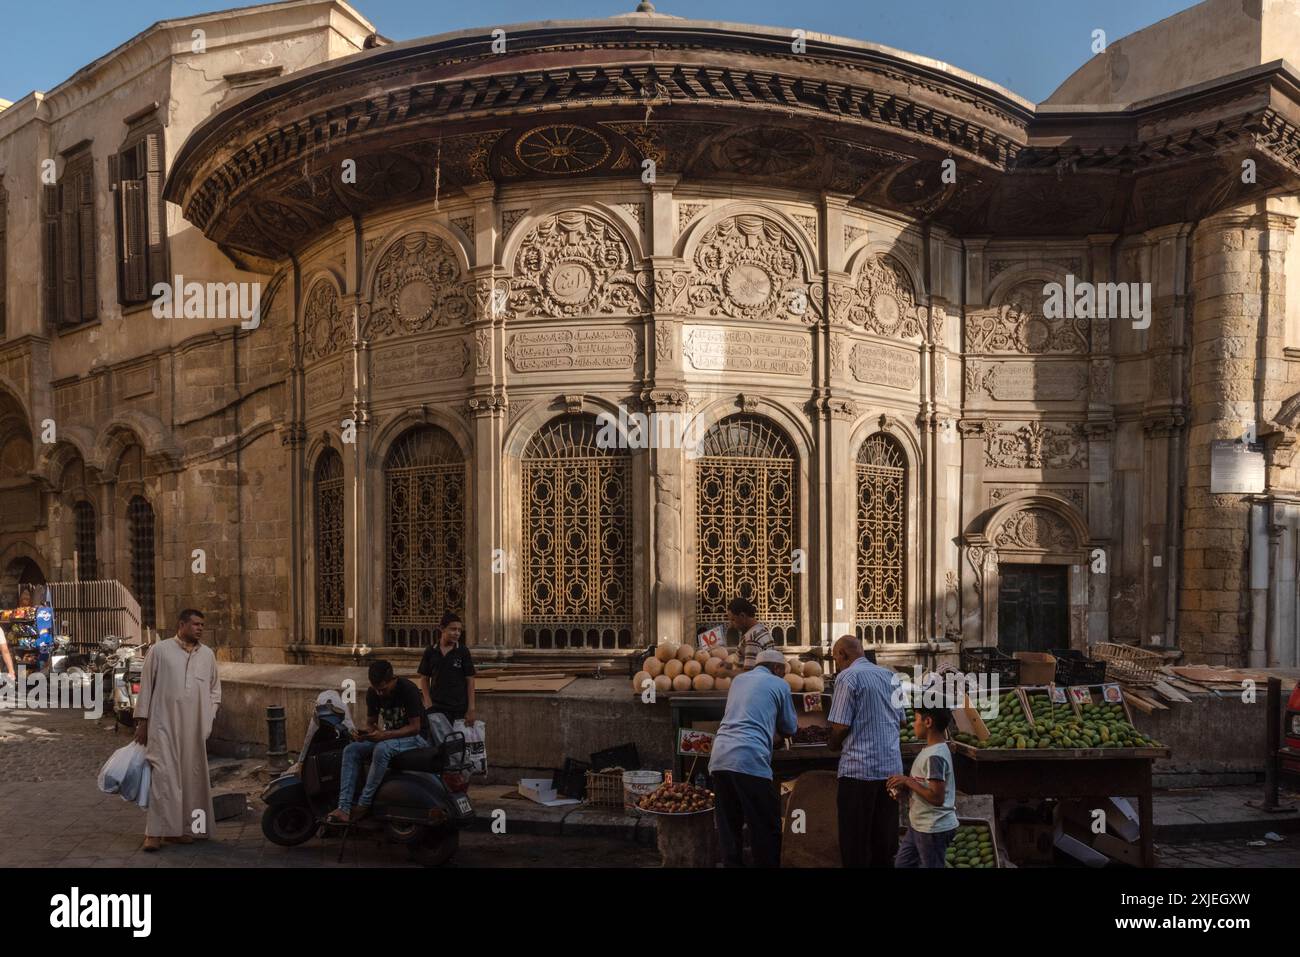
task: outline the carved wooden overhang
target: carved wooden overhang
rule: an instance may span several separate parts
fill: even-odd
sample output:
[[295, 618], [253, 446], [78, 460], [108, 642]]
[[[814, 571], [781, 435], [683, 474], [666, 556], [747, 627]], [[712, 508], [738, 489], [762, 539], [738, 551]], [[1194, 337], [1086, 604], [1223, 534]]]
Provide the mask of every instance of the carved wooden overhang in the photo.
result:
[[[1300, 181], [1294, 95], [1283, 67], [1258, 71], [1223, 85], [1117, 114], [1058, 110], [1038, 116], [1030, 104], [977, 78], [877, 46], [813, 35], [803, 55], [792, 53], [789, 31], [632, 15], [608, 20], [506, 27], [507, 52], [495, 54], [488, 29], [386, 46], [271, 83], [206, 121], [191, 135], [174, 162], [165, 195], [214, 241], [242, 254], [277, 260], [349, 216], [454, 194], [471, 184], [604, 176], [640, 180], [645, 159], [687, 180], [733, 181], [824, 190], [963, 232], [1010, 235], [1123, 232], [1189, 219], [1272, 188]], [[1256, 184], [1241, 184], [1241, 160], [1257, 161]], [[941, 160], [957, 161], [956, 183], [943, 182]], [[346, 159], [356, 161], [356, 184], [339, 175]]]

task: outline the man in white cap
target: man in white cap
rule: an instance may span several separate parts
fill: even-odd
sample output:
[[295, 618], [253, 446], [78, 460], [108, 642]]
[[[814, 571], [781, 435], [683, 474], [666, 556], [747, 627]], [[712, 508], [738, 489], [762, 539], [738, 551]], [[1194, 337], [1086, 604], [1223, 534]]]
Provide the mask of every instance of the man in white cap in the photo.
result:
[[771, 760], [776, 739], [793, 734], [798, 726], [790, 687], [783, 679], [787, 663], [779, 651], [771, 649], [758, 653], [754, 668], [734, 678], [729, 691], [724, 716], [714, 740], [709, 765], [715, 796], [715, 811], [724, 866], [743, 867], [743, 827], [749, 825], [753, 862], [757, 867], [780, 867], [781, 818], [779, 797], [773, 779]]

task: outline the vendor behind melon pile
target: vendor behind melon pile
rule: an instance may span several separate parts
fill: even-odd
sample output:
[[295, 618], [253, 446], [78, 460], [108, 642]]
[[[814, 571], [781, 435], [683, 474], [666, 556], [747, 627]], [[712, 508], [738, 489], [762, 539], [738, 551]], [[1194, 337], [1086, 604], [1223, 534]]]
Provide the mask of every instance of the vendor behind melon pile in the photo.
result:
[[727, 607], [727, 621], [729, 628], [734, 628], [741, 636], [737, 649], [738, 663], [720, 670], [719, 674], [730, 676], [752, 670], [756, 665], [760, 654], [777, 646], [767, 624], [756, 619], [756, 606], [750, 601], [742, 597], [731, 599]]

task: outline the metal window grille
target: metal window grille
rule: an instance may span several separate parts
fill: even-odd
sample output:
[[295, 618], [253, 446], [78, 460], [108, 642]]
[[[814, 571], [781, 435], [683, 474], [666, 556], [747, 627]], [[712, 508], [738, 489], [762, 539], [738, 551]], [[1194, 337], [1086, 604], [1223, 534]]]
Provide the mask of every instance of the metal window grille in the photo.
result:
[[316, 622], [317, 643], [327, 645], [341, 645], [343, 638], [345, 603], [344, 545], [344, 482], [342, 457], [331, 448], [322, 454], [317, 463], [314, 480]]
[[798, 545], [797, 518], [799, 513], [795, 452], [786, 435], [758, 416], [734, 415], [717, 422], [705, 435], [696, 464], [697, 577], [696, 621], [700, 627], [724, 621], [729, 600], [741, 596], [755, 603], [759, 620], [766, 622], [778, 644], [797, 644], [797, 594], [793, 566]]
[[140, 606], [142, 626], [156, 629], [155, 579], [154, 511], [150, 505], [142, 496], [134, 496], [128, 505], [128, 528], [132, 590]]
[[451, 436], [441, 428], [421, 427], [402, 435], [388, 455], [384, 466], [387, 498], [386, 545], [387, 580], [384, 642], [389, 646], [418, 647], [430, 644], [438, 621], [446, 610], [463, 613], [466, 587], [465, 552], [465, 513], [466, 473], [463, 455]]
[[631, 457], [627, 452], [601, 447], [596, 440], [600, 429], [595, 417], [573, 415], [551, 421], [532, 438], [524, 452], [522, 474], [523, 645], [527, 648], [631, 648]]
[[906, 521], [906, 462], [901, 448], [895, 439], [881, 432], [866, 438], [857, 456], [857, 570], [856, 635], [865, 643], [901, 642], [906, 640], [905, 589]]
[[98, 569], [96, 545], [96, 520], [95, 509], [91, 503], [83, 500], [74, 504], [74, 546], [77, 558], [77, 579], [82, 580], [95, 580], [98, 576]]

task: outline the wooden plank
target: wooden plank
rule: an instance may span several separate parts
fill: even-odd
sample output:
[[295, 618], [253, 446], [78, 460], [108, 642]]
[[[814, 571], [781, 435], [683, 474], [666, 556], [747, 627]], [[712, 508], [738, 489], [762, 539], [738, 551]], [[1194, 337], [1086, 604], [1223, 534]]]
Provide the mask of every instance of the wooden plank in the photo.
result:
[[1038, 760], [1048, 761], [1091, 760], [1147, 760], [1170, 756], [1169, 748], [1127, 748], [1049, 749], [980, 749], [959, 742], [949, 741], [949, 747], [955, 751], [979, 761], [1004, 762], [1016, 762]]
[[1191, 699], [1165, 681], [1160, 679], [1153, 686], [1154, 690], [1165, 697], [1168, 700], [1181, 703], [1190, 703]]
[[1146, 714], [1151, 714], [1156, 710], [1168, 710], [1167, 707], [1154, 701], [1150, 701], [1134, 692], [1130, 689], [1125, 689], [1125, 697], [1136, 708]]

